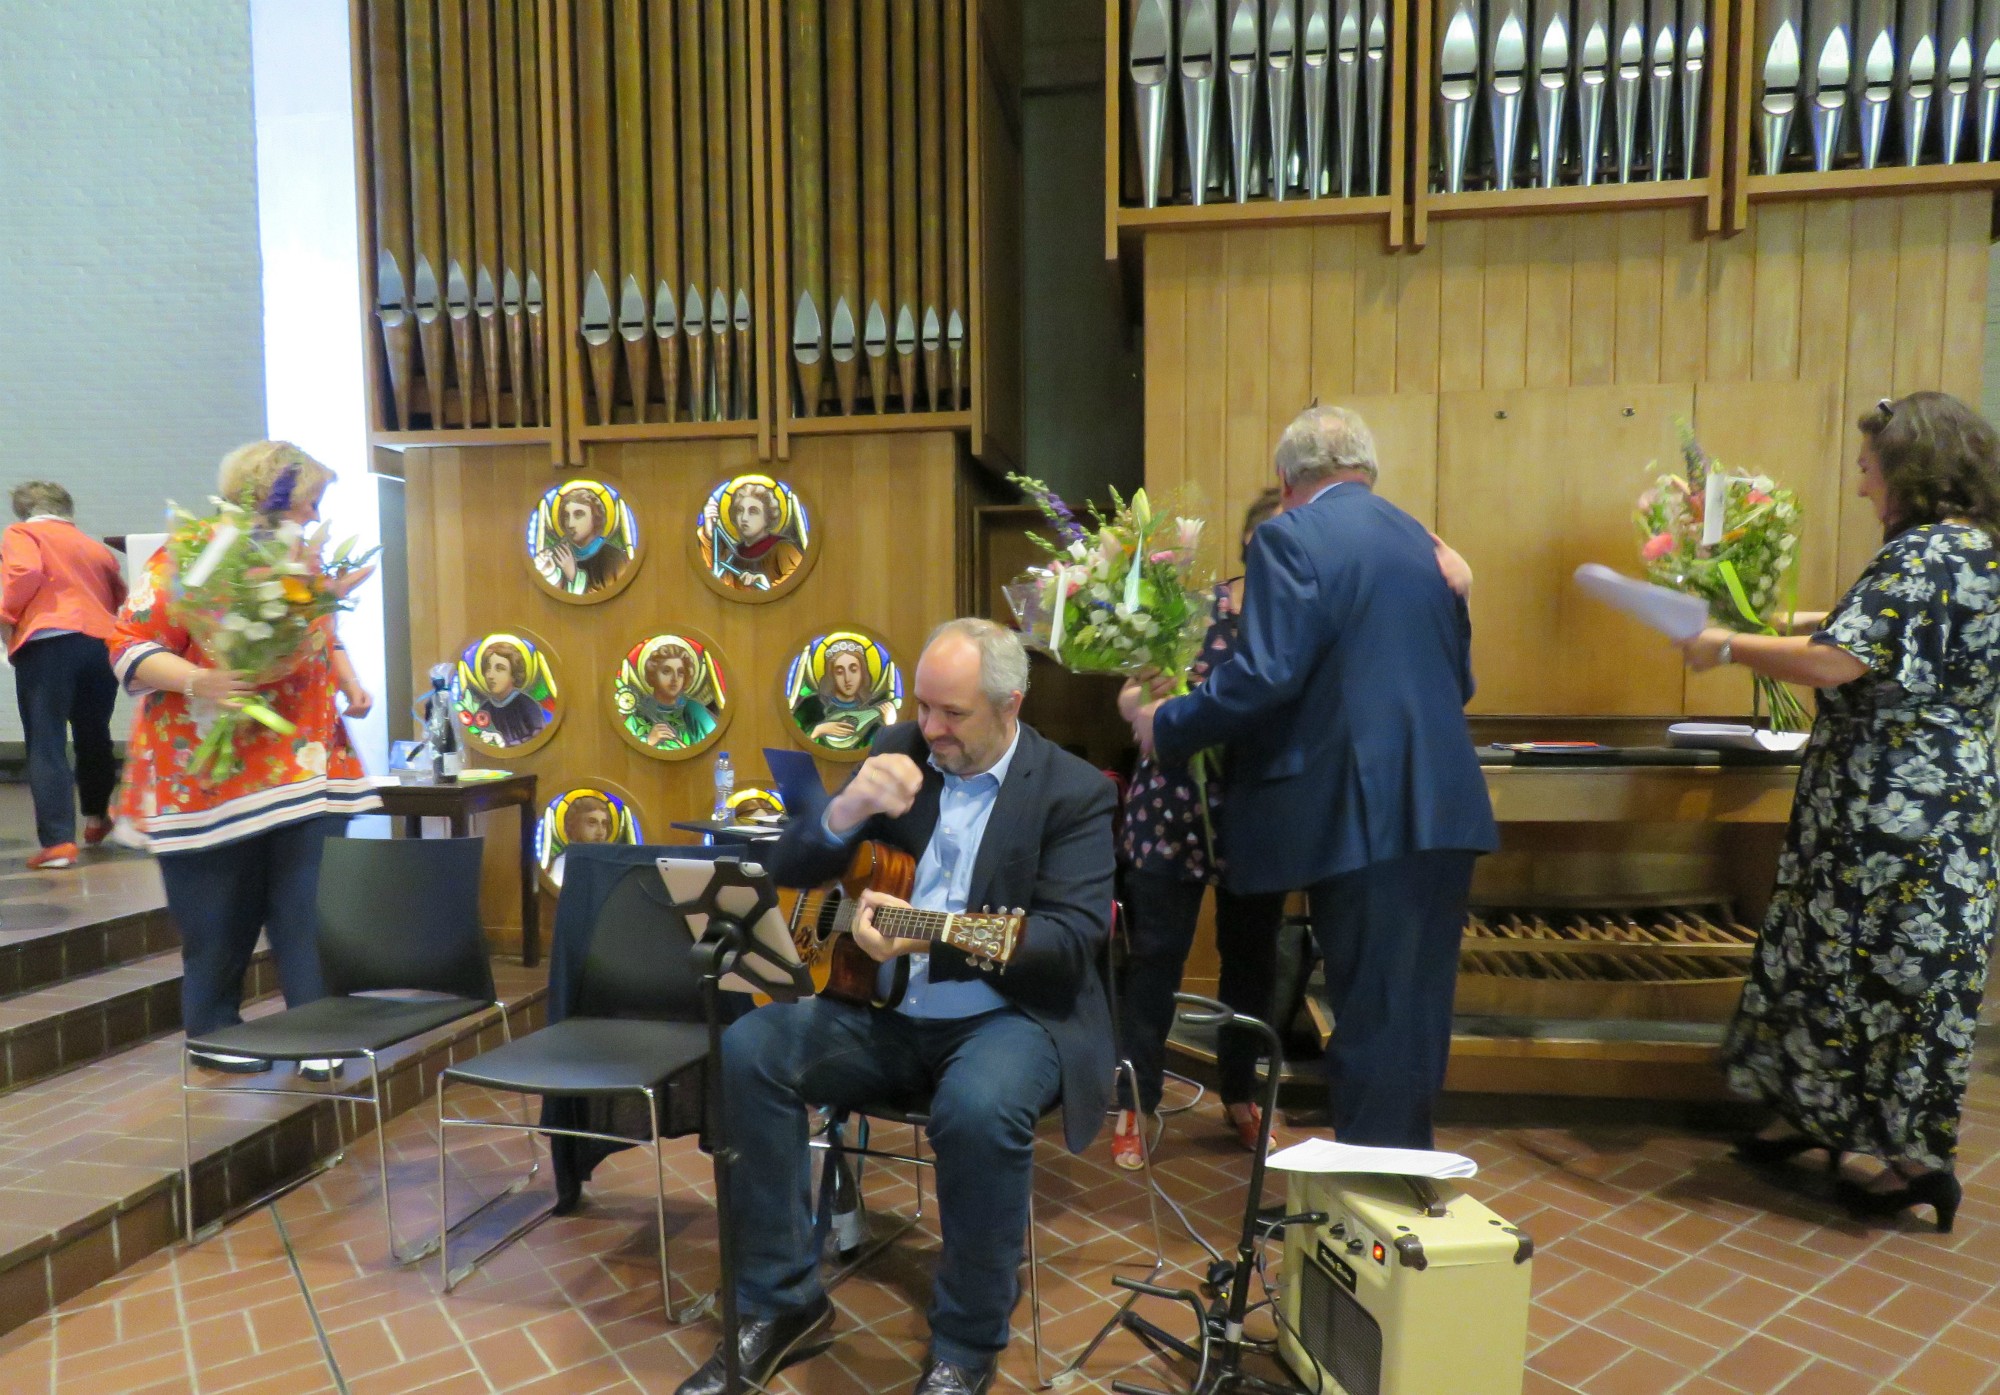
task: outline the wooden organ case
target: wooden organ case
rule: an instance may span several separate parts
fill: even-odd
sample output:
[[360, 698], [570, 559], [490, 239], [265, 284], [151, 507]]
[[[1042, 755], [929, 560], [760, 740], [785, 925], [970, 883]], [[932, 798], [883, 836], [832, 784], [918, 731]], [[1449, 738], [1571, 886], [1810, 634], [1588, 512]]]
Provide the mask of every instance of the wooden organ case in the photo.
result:
[[[1359, 410], [1379, 443], [1382, 493], [1440, 533], [1474, 566], [1475, 740], [1593, 739], [1629, 754], [1563, 763], [1494, 758], [1487, 771], [1504, 847], [1479, 867], [1463, 960], [1450, 1089], [1682, 1099], [1721, 1095], [1714, 1054], [1768, 896], [1797, 770], [1662, 751], [1669, 721], [1749, 714], [1750, 686], [1741, 669], [1689, 676], [1671, 646], [1579, 593], [1569, 577], [1586, 560], [1638, 571], [1633, 505], [1654, 474], [1673, 468], [1683, 420], [1715, 458], [1791, 486], [1803, 504], [1798, 605], [1824, 609], [1880, 545], [1879, 527], [1850, 482], [1855, 419], [1882, 397], [1934, 388], [1981, 400], [1988, 251], [2000, 162], [1977, 102], [1890, 110], [1886, 122], [1838, 121], [1837, 65], [1791, 74], [1774, 33], [1828, 35], [1842, 8], [1803, 0], [1613, 6], [1518, 0], [1252, 0], [1105, 0], [1105, 242], [1143, 303], [1146, 484], [1201, 491], [1224, 539], [1269, 477], [1276, 436], [1311, 401]], [[1856, 63], [1853, 106], [1868, 114], [1881, 97]], [[1198, 987], [1216, 971], [1205, 935], [1187, 971]]]
[[[583, 786], [620, 792], [650, 843], [678, 840], [668, 825], [708, 814], [709, 759], [661, 759], [622, 732], [611, 683], [649, 634], [684, 631], [727, 660], [730, 712], [717, 749], [733, 750], [740, 783], [766, 785], [759, 749], [798, 743], [784, 695], [789, 664], [811, 637], [854, 626], [880, 639], [908, 677], [930, 626], [962, 609], [961, 558], [973, 508], [999, 497], [995, 477], [1020, 459], [1019, 270], [1021, 18], [1016, 0], [350, 0], [373, 468], [401, 480], [408, 539], [409, 644], [416, 675], [489, 632], [521, 633], [547, 655], [568, 714], [535, 749], [481, 755], [540, 775], [544, 797]], [[740, 475], [782, 481], [810, 516], [813, 565], [794, 586], [734, 592], [707, 574], [696, 529], [714, 490]], [[644, 539], [616, 593], [572, 595], [538, 582], [523, 552], [522, 532], [547, 490], [573, 480], [615, 488]], [[507, 884], [497, 853], [487, 868], [489, 893]]]

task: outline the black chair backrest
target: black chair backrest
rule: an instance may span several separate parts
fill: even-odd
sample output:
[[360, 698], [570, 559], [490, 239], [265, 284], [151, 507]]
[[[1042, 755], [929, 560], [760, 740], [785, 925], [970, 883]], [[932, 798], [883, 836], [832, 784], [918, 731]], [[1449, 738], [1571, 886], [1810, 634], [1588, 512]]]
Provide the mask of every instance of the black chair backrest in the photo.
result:
[[458, 839], [385, 839], [335, 838], [325, 841], [317, 901], [320, 957], [327, 988], [334, 995], [381, 990], [422, 990], [493, 1002], [495, 989], [479, 908], [483, 838]]
[[578, 1016], [687, 1021], [704, 1021], [699, 972], [692, 954], [694, 939], [684, 918], [673, 906], [656, 866], [641, 863], [626, 870], [600, 905], [584, 960], [574, 1012]]

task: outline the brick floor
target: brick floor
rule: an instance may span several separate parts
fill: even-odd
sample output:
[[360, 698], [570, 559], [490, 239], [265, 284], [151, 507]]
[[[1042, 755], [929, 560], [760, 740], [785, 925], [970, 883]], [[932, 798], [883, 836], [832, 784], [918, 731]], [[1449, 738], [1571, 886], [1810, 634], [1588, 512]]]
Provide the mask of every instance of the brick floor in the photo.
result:
[[[1474, 1193], [1538, 1239], [1525, 1390], [1531, 1395], [1849, 1395], [1978, 1395], [2000, 1387], [2000, 1012], [1989, 1007], [1960, 1158], [1967, 1196], [1953, 1235], [1937, 1236], [1926, 1220], [1868, 1227], [1846, 1220], [1808, 1169], [1774, 1180], [1730, 1161], [1724, 1140], [1651, 1127], [1452, 1129], [1441, 1142], [1480, 1161]], [[341, 1375], [354, 1395], [424, 1392], [670, 1392], [713, 1344], [710, 1321], [670, 1327], [661, 1311], [646, 1154], [631, 1150], [601, 1168], [583, 1214], [549, 1220], [443, 1297], [434, 1261], [403, 1271], [384, 1265], [372, 1160], [367, 1150], [278, 1206], [284, 1229], [262, 1211], [196, 1250], [163, 1251], [0, 1342], [0, 1390], [74, 1395], [161, 1390], [301, 1394], [336, 1387], [304, 1298], [311, 1293]], [[1038, 1162], [1046, 1336], [1060, 1355], [1075, 1351], [1111, 1310], [1112, 1274], [1141, 1272], [1145, 1203], [1128, 1176], [1112, 1170], [1104, 1141], [1079, 1160], [1045, 1134]], [[833, 1345], [775, 1382], [778, 1391], [815, 1395], [905, 1389], [917, 1375], [935, 1228], [925, 1225], [835, 1291], [840, 1320]], [[1164, 1185], [1210, 1242], [1227, 1249], [1241, 1209], [1243, 1168], [1210, 1103], [1172, 1120], [1159, 1154]], [[680, 1142], [668, 1147], [670, 1245], [677, 1281], [705, 1292], [715, 1277], [707, 1159]], [[435, 1160], [428, 1107], [391, 1124], [392, 1187], [409, 1234], [435, 1224]], [[453, 1179], [454, 1213], [470, 1201], [469, 1183], [491, 1191], [527, 1161], [522, 1141], [479, 1134], [453, 1154], [470, 1175]], [[1121, 1331], [1101, 1347], [1071, 1391], [1106, 1392], [1115, 1378], [1178, 1383]], [[1025, 1299], [1002, 1370], [1010, 1387], [1033, 1386]], [[909, 1204], [907, 1176], [877, 1168], [867, 1186], [877, 1210]], [[1205, 1256], [1168, 1218], [1173, 1274], [1191, 1275]], [[1185, 1318], [1161, 1303], [1152, 1314], [1170, 1327]]]

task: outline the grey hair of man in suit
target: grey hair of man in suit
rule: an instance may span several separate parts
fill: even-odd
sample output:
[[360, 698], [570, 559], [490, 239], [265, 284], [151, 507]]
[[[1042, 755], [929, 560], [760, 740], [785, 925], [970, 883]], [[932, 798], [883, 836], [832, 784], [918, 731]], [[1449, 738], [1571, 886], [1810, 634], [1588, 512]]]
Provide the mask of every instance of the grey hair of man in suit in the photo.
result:
[[926, 639], [926, 650], [947, 634], [961, 636], [977, 648], [980, 658], [980, 692], [994, 707], [1003, 707], [1013, 693], [1025, 694], [1029, 685], [1029, 660], [1020, 636], [1014, 631], [982, 617], [961, 617], [941, 622]]
[[1276, 469], [1287, 493], [1296, 497], [1331, 479], [1355, 477], [1372, 489], [1379, 478], [1375, 442], [1364, 420], [1352, 410], [1336, 406], [1314, 406], [1306, 408], [1286, 427], [1275, 449]]

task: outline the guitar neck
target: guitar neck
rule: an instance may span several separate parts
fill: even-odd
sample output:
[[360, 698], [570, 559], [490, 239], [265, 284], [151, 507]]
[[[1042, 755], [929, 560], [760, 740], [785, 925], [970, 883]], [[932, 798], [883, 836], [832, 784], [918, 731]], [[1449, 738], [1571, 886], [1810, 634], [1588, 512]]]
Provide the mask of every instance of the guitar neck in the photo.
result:
[[[875, 928], [886, 936], [927, 941], [934, 941], [945, 933], [952, 919], [952, 913], [917, 909], [913, 907], [895, 907], [883, 906], [876, 909], [872, 918]], [[849, 911], [847, 924], [841, 928], [851, 928], [852, 911]]]
[[[885, 907], [877, 908], [874, 917], [875, 928], [885, 935], [933, 942], [944, 936], [952, 919], [952, 913], [917, 909], [913, 907]], [[836, 892], [830, 895], [819, 893], [816, 901], [808, 903], [804, 918], [820, 937], [851, 933], [860, 904]]]

